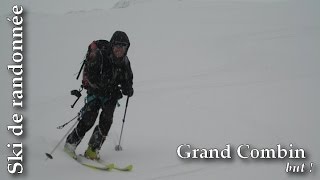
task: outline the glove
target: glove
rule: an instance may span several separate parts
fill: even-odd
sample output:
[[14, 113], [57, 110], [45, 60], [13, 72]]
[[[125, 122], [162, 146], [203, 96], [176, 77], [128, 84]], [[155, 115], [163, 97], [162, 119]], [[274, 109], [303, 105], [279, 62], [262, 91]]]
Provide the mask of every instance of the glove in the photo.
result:
[[122, 90], [123, 95], [128, 95], [126, 96], [131, 97], [132, 96], [134, 92], [133, 88], [127, 88]]
[[116, 90], [114, 93], [113, 92], [111, 96], [115, 98], [117, 100], [121, 99], [123, 96], [120, 90]]

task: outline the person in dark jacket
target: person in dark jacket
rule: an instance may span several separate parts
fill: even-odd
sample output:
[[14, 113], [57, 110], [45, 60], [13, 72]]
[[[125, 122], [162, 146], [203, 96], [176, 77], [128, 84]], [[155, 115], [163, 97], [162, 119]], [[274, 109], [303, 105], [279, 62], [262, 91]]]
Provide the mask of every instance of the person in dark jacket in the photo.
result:
[[124, 95], [131, 97], [134, 92], [133, 87], [133, 74], [127, 54], [130, 44], [129, 38], [125, 32], [120, 31], [116, 31], [109, 42], [105, 40], [100, 40], [94, 41], [89, 45], [86, 57], [86, 63], [84, 68], [82, 84], [87, 91], [86, 103], [82, 109], [79, 123], [67, 137], [64, 148], [67, 153], [76, 158], [75, 150], [85, 135], [94, 125], [100, 109], [102, 110], [99, 117], [99, 123], [94, 129], [93, 133], [89, 141], [87, 149], [84, 154], [87, 158], [94, 159], [100, 159], [99, 152], [107, 136], [113, 121], [113, 116], [116, 105], [118, 101]]

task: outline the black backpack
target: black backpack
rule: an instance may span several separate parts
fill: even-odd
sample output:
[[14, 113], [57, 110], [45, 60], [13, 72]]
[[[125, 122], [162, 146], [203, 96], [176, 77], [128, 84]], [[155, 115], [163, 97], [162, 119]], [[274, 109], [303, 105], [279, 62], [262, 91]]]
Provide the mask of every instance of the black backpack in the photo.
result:
[[83, 63], [78, 75], [77, 78], [78, 79], [81, 72], [84, 67], [84, 69], [82, 83], [83, 88], [87, 89], [89, 86], [94, 86], [93, 84], [96, 82], [103, 65], [105, 57], [109, 56], [111, 52], [111, 47], [109, 41], [105, 40], [96, 40], [98, 41], [93, 41], [88, 47], [87, 53], [86, 54], [86, 58]]

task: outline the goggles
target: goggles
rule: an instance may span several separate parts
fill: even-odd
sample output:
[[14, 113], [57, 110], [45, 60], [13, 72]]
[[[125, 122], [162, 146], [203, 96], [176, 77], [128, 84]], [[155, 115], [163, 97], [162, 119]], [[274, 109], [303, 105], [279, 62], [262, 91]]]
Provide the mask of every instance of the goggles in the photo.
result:
[[120, 42], [116, 41], [113, 45], [113, 47], [120, 48], [125, 48], [125, 50], [128, 46], [128, 43], [124, 42]]

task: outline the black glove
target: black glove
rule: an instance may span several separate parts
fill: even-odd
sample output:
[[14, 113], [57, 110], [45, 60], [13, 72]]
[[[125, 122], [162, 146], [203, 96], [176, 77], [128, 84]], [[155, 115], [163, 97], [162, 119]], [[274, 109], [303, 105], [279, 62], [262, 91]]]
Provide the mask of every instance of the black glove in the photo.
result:
[[122, 90], [123, 95], [128, 95], [126, 96], [131, 97], [133, 95], [134, 91], [132, 87], [130, 88], [126, 88]]
[[112, 96], [116, 98], [116, 100], [118, 100], [122, 98], [123, 97], [121, 91], [120, 90], [116, 90], [113, 94]]

